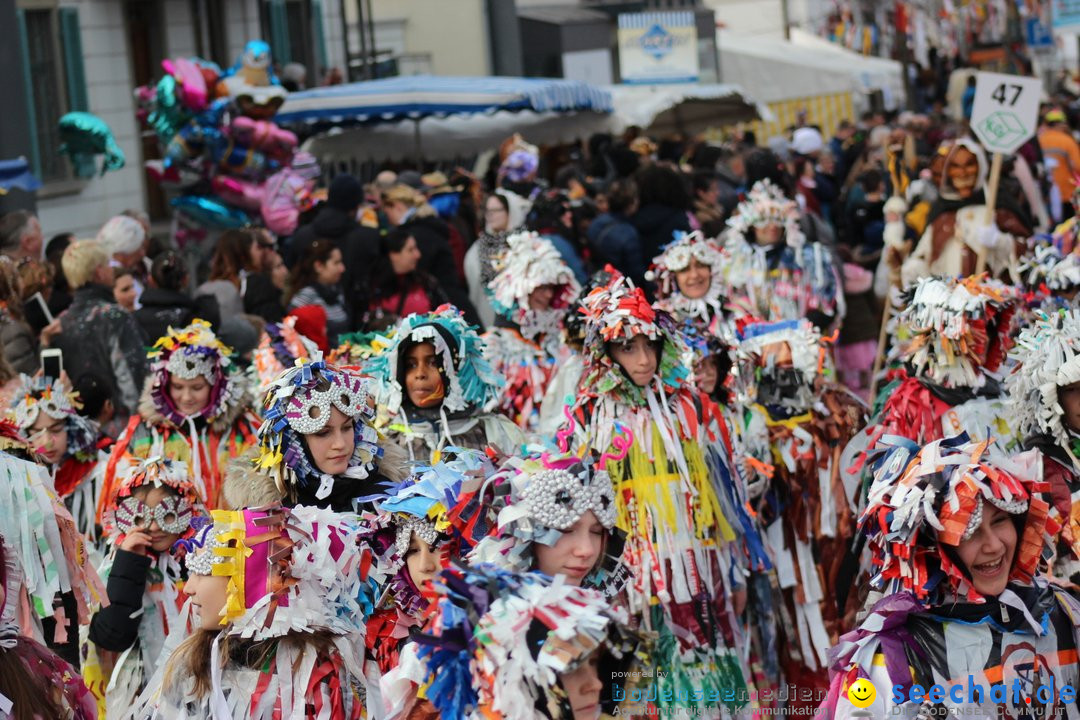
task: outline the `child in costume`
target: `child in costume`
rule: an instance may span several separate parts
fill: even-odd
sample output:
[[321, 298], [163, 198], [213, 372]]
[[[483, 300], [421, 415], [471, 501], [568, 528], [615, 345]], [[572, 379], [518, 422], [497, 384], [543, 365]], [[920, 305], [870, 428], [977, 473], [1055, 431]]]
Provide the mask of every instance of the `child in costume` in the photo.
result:
[[118, 718], [128, 711], [162, 661], [162, 650], [169, 632], [188, 633], [187, 620], [182, 614], [184, 573], [177, 541], [194, 535], [193, 520], [207, 513], [183, 462], [154, 457], [134, 465], [106, 504], [105, 525], [110, 550], [102, 570], [106, 577], [109, 604], [95, 612], [88, 629], [83, 665], [85, 681], [98, 698], [107, 718]]
[[[853, 623], [856, 607], [842, 608], [835, 601], [841, 559], [854, 534], [855, 518], [845, 495], [839, 460], [840, 450], [866, 421], [866, 408], [845, 388], [829, 383], [828, 351], [816, 327], [807, 319], [771, 323], [749, 323], [739, 333], [736, 385], [741, 411], [738, 433], [754, 478], [747, 489], [750, 504], [763, 525], [766, 544], [775, 569], [776, 593], [762, 577], [752, 584], [751, 626], [779, 630], [780, 664], [786, 680], [804, 688], [825, 687], [826, 652], [845, 627], [845, 610]], [[773, 614], [761, 611], [773, 605]], [[771, 660], [763, 647], [766, 663]]]
[[764, 321], [778, 321], [808, 318], [823, 332], [844, 316], [843, 293], [835, 261], [830, 250], [819, 242], [808, 242], [800, 227], [798, 204], [784, 195], [783, 191], [766, 179], [756, 182], [728, 222], [728, 229], [722, 237], [725, 253], [731, 258], [724, 268], [731, 312], [736, 318], [747, 317]]
[[141, 458], [163, 456], [187, 463], [189, 478], [210, 508], [220, 506], [225, 464], [256, 444], [257, 419], [252, 411], [246, 382], [230, 361], [230, 350], [219, 341], [205, 321], [196, 319], [187, 327], [171, 331], [157, 341], [148, 355], [153, 364], [140, 401], [138, 414], [133, 416], [113, 451], [113, 460], [106, 469], [99, 509], [114, 495], [117, 478], [115, 461], [126, 452]]
[[[629, 713], [632, 705], [643, 708], [626, 684], [643, 673], [637, 669], [644, 658], [642, 638], [627, 628], [625, 614], [611, 609], [603, 594], [535, 573], [517, 574], [482, 565], [470, 568], [460, 565], [443, 571], [435, 586], [437, 600], [428, 608], [423, 632], [397, 670], [382, 680], [387, 720], [433, 715], [470, 720], [495, 717], [510, 720], [596, 720], [602, 715]], [[415, 712], [419, 696], [421, 713]]]
[[410, 461], [434, 462], [444, 447], [483, 449], [491, 445], [502, 455], [515, 454], [524, 441], [523, 432], [503, 415], [490, 412], [498, 400], [504, 381], [492, 369], [483, 356], [484, 342], [454, 306], [444, 304], [433, 313], [422, 315], [413, 314], [402, 319], [390, 337], [372, 345], [379, 349], [362, 368], [377, 384], [378, 427], [385, 430], [389, 439], [406, 450]]
[[[963, 435], [919, 445], [901, 438], [875, 465], [868, 506], [860, 519], [859, 530], [867, 535], [873, 562], [873, 585], [885, 594], [858, 628], [845, 635], [830, 653], [831, 685], [824, 708], [827, 719], [856, 717], [851, 694], [858, 679], [868, 679], [879, 690], [863, 716], [912, 718], [933, 715], [984, 715], [996, 717], [1080, 717], [1075, 702], [1061, 703], [1058, 692], [1080, 681], [1075, 652], [1080, 606], [1070, 595], [1049, 585], [1041, 572], [1051, 551], [1048, 542], [1057, 529], [1042, 494], [1049, 488], [1037, 478], [1037, 465], [1008, 461], [985, 440], [976, 442]], [[945, 688], [935, 708], [927, 696], [935, 684]], [[1041, 685], [1052, 686], [1051, 696], [1037, 690]]]
[[53, 473], [53, 486], [58, 496], [76, 519], [78, 530], [93, 541], [97, 536], [95, 517], [100, 473], [94, 473], [99, 464], [99, 450], [108, 445], [99, 441], [100, 433], [97, 423], [78, 414], [81, 404], [79, 395], [70, 388], [65, 380], [21, 375], [21, 382], [12, 399], [11, 415], [17, 427], [34, 443], [37, 454], [43, 459]]
[[[616, 522], [628, 531], [624, 556], [633, 576], [626, 593], [629, 608], [644, 629], [660, 634], [651, 663], [660, 672], [654, 681], [659, 709], [694, 709], [712, 713], [720, 710], [701, 699], [715, 690], [729, 690], [727, 706], [732, 710], [746, 703], [749, 697], [744, 662], [734, 651], [740, 624], [731, 600], [735, 591], [733, 566], [740, 553], [732, 518], [725, 518], [714, 472], [704, 453], [721, 418], [717, 406], [690, 386], [690, 352], [669, 315], [651, 307], [643, 292], [614, 270], [609, 283], [595, 289], [581, 301], [587, 317], [586, 365], [576, 404], [570, 411], [578, 430], [573, 430], [575, 454], [586, 452], [627, 456], [605, 464], [616, 491]], [[681, 691], [673, 701], [672, 689], [698, 691], [691, 700]], [[722, 458], [731, 468], [734, 459]]]
[[495, 373], [507, 378], [498, 408], [525, 431], [536, 431], [539, 420], [539, 410], [548, 383], [556, 367], [570, 355], [562, 337], [564, 318], [581, 291], [573, 272], [550, 241], [533, 232], [520, 232], [509, 235], [504, 256], [498, 263], [499, 271], [486, 287], [492, 306], [499, 317], [494, 328], [485, 334], [485, 356]]
[[137, 718], [240, 720], [268, 720], [299, 717], [356, 720], [363, 717], [361, 672], [356, 663], [362, 652], [362, 614], [356, 598], [361, 595], [363, 556], [356, 552], [357, 528], [345, 515], [321, 508], [272, 506], [263, 510], [213, 511], [213, 524], [200, 530], [186, 559], [189, 575], [184, 591], [195, 605], [197, 630], [177, 647], [140, 700]]

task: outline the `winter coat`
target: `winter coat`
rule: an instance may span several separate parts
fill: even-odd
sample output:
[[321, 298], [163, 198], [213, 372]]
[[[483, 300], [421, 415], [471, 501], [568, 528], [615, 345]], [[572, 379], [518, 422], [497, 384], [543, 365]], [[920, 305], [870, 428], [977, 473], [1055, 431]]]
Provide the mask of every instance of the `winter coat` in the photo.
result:
[[665, 206], [652, 204], [641, 207], [631, 220], [637, 229], [641, 239], [644, 257], [650, 259], [659, 255], [662, 248], [671, 242], [675, 231], [679, 230], [690, 233], [691, 228], [686, 210]]
[[240, 289], [232, 281], [224, 279], [206, 281], [196, 289], [196, 298], [210, 297], [214, 299], [219, 309], [220, 315], [225, 318], [237, 316], [243, 312], [243, 297]]
[[149, 287], [141, 295], [141, 306], [134, 314], [148, 341], [152, 343], [167, 333], [169, 328], [179, 329], [188, 326], [194, 319], [199, 318], [208, 321], [214, 329], [219, 327], [221, 318], [216, 298], [211, 295], [203, 295], [193, 298], [185, 293], [171, 290]]
[[66, 374], [75, 381], [85, 373], [91, 372], [106, 380], [112, 391], [112, 399], [118, 414], [125, 417], [135, 411], [146, 374], [146, 350], [147, 340], [134, 316], [114, 302], [112, 288], [97, 284], [89, 284], [75, 290], [72, 305], [60, 317], [61, 330], [52, 341], [52, 346], [63, 351]]
[[649, 259], [644, 254], [642, 241], [637, 229], [624, 214], [604, 213], [597, 217], [589, 227], [588, 240], [593, 264], [596, 269], [602, 269], [606, 264], [610, 264], [633, 281], [640, 287], [644, 281]]
[[414, 237], [422, 255], [416, 269], [434, 277], [452, 304], [461, 309], [469, 323], [475, 325], [480, 324], [480, 320], [466, 290], [459, 283], [456, 263], [450, 243], [450, 234], [448, 225], [437, 217], [432, 216], [414, 217], [401, 226]]
[[151, 562], [150, 557], [120, 549], [117, 549], [107, 582], [109, 605], [99, 610], [92, 616], [88, 638], [102, 649], [120, 653], [132, 646], [138, 635], [139, 622], [133, 620], [142, 610], [147, 575]]
[[3, 350], [4, 357], [17, 372], [33, 375], [39, 367], [37, 339], [27, 324], [23, 322], [10, 317], [0, 319], [0, 344]]

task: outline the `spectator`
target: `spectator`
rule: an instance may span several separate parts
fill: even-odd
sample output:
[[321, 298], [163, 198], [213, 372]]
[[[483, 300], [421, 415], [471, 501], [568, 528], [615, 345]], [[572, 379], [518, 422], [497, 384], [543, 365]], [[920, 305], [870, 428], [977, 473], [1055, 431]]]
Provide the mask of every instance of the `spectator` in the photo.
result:
[[406, 228], [397, 228], [382, 239], [380, 258], [373, 277], [372, 304], [367, 323], [369, 329], [384, 329], [396, 323], [400, 318], [413, 313], [428, 313], [447, 301], [435, 280], [418, 268], [421, 255], [414, 238]]
[[113, 289], [113, 295], [115, 302], [129, 312], [135, 312], [136, 293], [135, 280], [134, 276], [131, 270], [126, 268], [114, 268]]
[[0, 341], [5, 359], [15, 371], [32, 375], [38, 368], [38, 340], [25, 318], [21, 296], [21, 283], [15, 263], [6, 257], [0, 257]]
[[[284, 315], [283, 288], [275, 283], [273, 272], [277, 263], [283, 264], [273, 237], [267, 230], [260, 228], [253, 228], [249, 231], [254, 235], [258, 247], [256, 254], [258, 271], [248, 274], [243, 299], [244, 313], [262, 318], [264, 322], [280, 322]], [[287, 269], [284, 274], [287, 279]]]
[[36, 259], [42, 257], [43, 237], [39, 219], [27, 210], [15, 210], [0, 217], [0, 255], [4, 255], [16, 261], [27, 257]]
[[322, 205], [313, 221], [299, 229], [292, 239], [292, 251], [298, 259], [317, 238], [324, 238], [332, 241], [341, 252], [345, 268], [341, 282], [348, 305], [349, 316], [358, 323], [368, 306], [371, 271], [377, 261], [379, 250], [379, 231], [375, 228], [362, 226], [357, 220], [357, 213], [364, 200], [363, 186], [352, 175], [344, 174], [335, 177], [330, 186], [327, 202]]
[[[47, 308], [51, 296], [53, 280], [51, 266], [43, 260], [24, 258], [16, 264], [20, 279], [21, 293], [25, 320], [36, 336], [51, 322]], [[45, 308], [36, 299], [37, 294], [45, 301]]]
[[65, 368], [70, 377], [78, 377], [87, 372], [94, 372], [106, 380], [110, 387], [110, 394], [118, 414], [125, 418], [135, 411], [145, 376], [145, 339], [137, 322], [132, 315], [113, 302], [112, 287], [113, 272], [106, 251], [96, 241], [78, 241], [67, 247], [62, 259], [63, 270], [74, 295], [71, 307], [58, 319], [59, 329], [51, 344], [63, 352]]
[[135, 282], [135, 305], [138, 306], [138, 298], [144, 288], [145, 272], [144, 260], [148, 238], [144, 227], [138, 220], [126, 215], [118, 215], [106, 222], [98, 233], [96, 239], [111, 257], [111, 263], [114, 268], [127, 269]]
[[[1080, 170], [1080, 146], [1073, 137], [1066, 122], [1065, 114], [1059, 109], [1052, 109], [1044, 116], [1044, 127], [1039, 131], [1038, 141], [1053, 181], [1053, 188], [1050, 201], [1051, 212], [1056, 223], [1075, 216], [1076, 210], [1072, 204], [1072, 198], [1077, 186], [1076, 175]], [[1060, 207], [1060, 212], [1053, 211]]]
[[258, 270], [261, 264], [261, 250], [253, 233], [247, 230], [234, 229], [223, 232], [218, 241], [212, 260], [209, 280], [201, 285], [196, 291], [196, 295], [212, 295], [216, 300], [222, 318], [242, 314], [244, 310], [244, 296], [246, 292], [248, 275]]
[[635, 182], [630, 178], [614, 180], [608, 191], [609, 212], [599, 215], [590, 227], [588, 239], [592, 262], [595, 269], [600, 269], [609, 263], [640, 286], [644, 284], [647, 264], [639, 234], [630, 219], [637, 210], [638, 190]]
[[885, 190], [884, 178], [880, 170], [870, 169], [860, 175], [858, 181], [864, 197], [850, 209], [847, 225], [848, 235], [847, 240], [852, 253], [851, 261], [871, 270], [876, 266], [883, 247]]
[[746, 186], [746, 167], [743, 153], [729, 146], [725, 146], [722, 150], [720, 158], [715, 168], [719, 194], [718, 201], [722, 208], [725, 217], [729, 217], [734, 211]]
[[108, 383], [100, 376], [92, 372], [87, 372], [77, 378], [74, 383], [73, 390], [78, 393], [82, 402], [82, 408], [78, 410], [79, 414], [97, 422], [105, 435], [115, 440], [123, 430], [123, 426], [119, 426], [114, 422], [116, 415]]
[[292, 272], [290, 287], [289, 310], [314, 305], [324, 307], [326, 314], [326, 333], [331, 346], [335, 346], [339, 335], [349, 332], [353, 326], [347, 309], [340, 283], [345, 271], [341, 251], [332, 240], [320, 238], [309, 245]]
[[49, 310], [53, 316], [57, 316], [68, 308], [71, 302], [71, 292], [61, 267], [61, 260], [64, 250], [77, 239], [73, 233], [60, 233], [49, 240], [45, 247], [45, 256], [47, 261], [52, 266], [53, 284], [53, 290], [48, 301]]
[[719, 203], [720, 193], [719, 182], [714, 173], [708, 172], [697, 172], [692, 177], [694, 196], [694, 214], [699, 226], [706, 237], [717, 237], [724, 229], [725, 212]]
[[464, 268], [470, 300], [477, 311], [484, 327], [491, 327], [495, 321], [495, 313], [487, 296], [484, 278], [489, 276], [490, 268], [483, 268], [484, 263], [490, 262], [489, 255], [496, 236], [509, 230], [511, 226], [511, 209], [509, 197], [518, 197], [504, 192], [495, 192], [488, 196], [484, 204], [484, 233], [469, 248], [465, 256]]
[[267, 253], [266, 258], [266, 264], [272, 285], [282, 293], [287, 289], [289, 275], [289, 271], [281, 255], [275, 250]]
[[689, 212], [691, 201], [685, 180], [677, 171], [665, 165], [655, 164], [643, 168], [638, 172], [637, 183], [639, 190], [639, 207], [631, 219], [640, 235], [644, 258], [653, 258], [672, 240], [675, 231], [690, 232]]
[[570, 239], [573, 235], [573, 214], [568, 199], [561, 192], [550, 192], [536, 198], [525, 222], [526, 228], [538, 233], [550, 241], [559, 253], [563, 260], [571, 269], [580, 284], [584, 285], [587, 280], [587, 275], [580, 251]]
[[184, 259], [177, 251], [166, 251], [155, 258], [151, 268], [150, 285], [143, 293], [142, 307], [135, 311], [135, 316], [146, 338], [158, 338], [166, 335], [169, 327], [178, 328], [187, 327], [196, 318], [206, 320], [213, 328], [220, 325], [221, 318], [216, 298], [212, 295], [201, 295], [193, 298], [187, 293], [188, 273]]

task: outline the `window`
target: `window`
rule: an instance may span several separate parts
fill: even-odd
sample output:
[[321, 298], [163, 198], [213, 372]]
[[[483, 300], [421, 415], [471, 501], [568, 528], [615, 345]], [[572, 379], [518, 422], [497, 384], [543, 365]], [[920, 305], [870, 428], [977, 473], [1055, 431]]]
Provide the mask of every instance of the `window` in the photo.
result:
[[307, 71], [309, 86], [317, 83], [326, 71], [327, 61], [323, 25], [323, 0], [266, 0], [260, 7], [260, 15], [265, 37], [269, 39], [274, 60], [279, 69], [289, 62], [302, 63]]

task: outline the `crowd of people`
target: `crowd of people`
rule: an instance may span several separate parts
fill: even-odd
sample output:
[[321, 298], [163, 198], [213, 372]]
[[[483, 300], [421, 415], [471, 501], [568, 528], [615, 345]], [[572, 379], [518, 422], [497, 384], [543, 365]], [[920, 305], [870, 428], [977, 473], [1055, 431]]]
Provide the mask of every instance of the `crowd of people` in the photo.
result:
[[[274, 718], [533, 718], [591, 720], [604, 715], [698, 714], [739, 718], [815, 710], [833, 718], [935, 714], [934, 704], [1027, 716], [1077, 712], [1050, 689], [1077, 685], [1080, 564], [1080, 316], [1079, 192], [1070, 172], [1080, 153], [1061, 108], [1044, 107], [1041, 133], [1007, 162], [993, 203], [985, 197], [990, 163], [963, 123], [908, 114], [841, 123], [831, 140], [805, 123], [762, 147], [747, 133], [726, 144], [600, 136], [555, 162], [518, 135], [505, 141], [488, 175], [385, 170], [367, 182], [335, 175], [290, 238], [256, 227], [220, 232], [206, 257], [159, 239], [137, 209], [108, 220], [92, 240], [59, 233], [46, 242], [38, 218], [23, 210], [0, 216], [0, 715], [17, 718], [270, 720]], [[957, 678], [982, 685], [984, 693], [948, 693]]]

